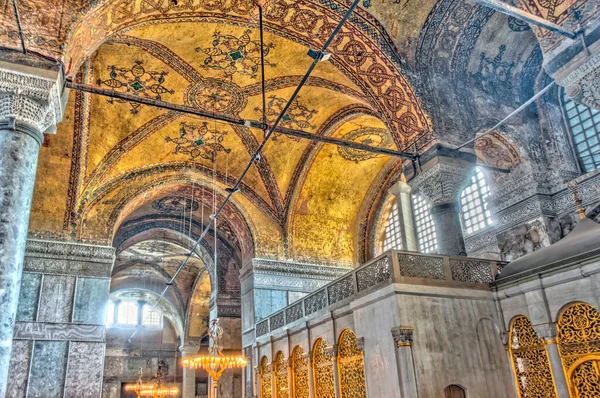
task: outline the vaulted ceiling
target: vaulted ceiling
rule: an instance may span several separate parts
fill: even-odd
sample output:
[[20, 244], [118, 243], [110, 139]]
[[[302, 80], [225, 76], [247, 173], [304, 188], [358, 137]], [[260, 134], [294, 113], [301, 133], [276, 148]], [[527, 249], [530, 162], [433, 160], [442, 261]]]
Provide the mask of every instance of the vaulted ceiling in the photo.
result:
[[[281, 125], [315, 134], [402, 150], [421, 150], [437, 140], [457, 142], [472, 136], [493, 119], [493, 112], [508, 110], [521, 100], [520, 92], [533, 89], [540, 71], [542, 54], [530, 27], [463, 0], [421, 1], [366, 0], [330, 45], [331, 61], [320, 63], [283, 119]], [[95, 95], [71, 92], [65, 117], [56, 136], [47, 137], [42, 151], [30, 226], [34, 235], [120, 244], [152, 228], [188, 229], [188, 236], [200, 235], [211, 211], [220, 204], [263, 138], [263, 131]], [[105, 0], [91, 7], [85, 1], [19, 0], [26, 47], [63, 62], [68, 75], [77, 82], [258, 121], [262, 115], [259, 33], [257, 7], [251, 0]], [[217, 225], [217, 237], [240, 263], [256, 255], [352, 265], [368, 256], [369, 226], [373, 225], [388, 187], [402, 172], [402, 160], [276, 135], [264, 148], [260, 162], [254, 163]], [[320, 47], [348, 7], [344, 2], [270, 0], [265, 3], [265, 61], [267, 120], [273, 122], [312, 61], [306, 50]], [[0, 21], [0, 45], [17, 49], [21, 45], [7, 0], [3, 0]], [[156, 202], [176, 207], [172, 212], [157, 207]]]

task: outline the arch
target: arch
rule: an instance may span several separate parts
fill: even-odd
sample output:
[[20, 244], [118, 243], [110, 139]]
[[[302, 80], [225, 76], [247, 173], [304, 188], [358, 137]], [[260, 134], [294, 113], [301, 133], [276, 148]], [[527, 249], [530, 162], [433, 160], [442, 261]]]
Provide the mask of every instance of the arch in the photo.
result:
[[340, 386], [341, 398], [367, 398], [364, 364], [364, 351], [359, 347], [356, 335], [352, 330], [346, 329], [340, 335], [338, 342], [338, 369], [340, 377]]
[[557, 395], [551, 370], [545, 342], [542, 338], [538, 337], [530, 321], [527, 317], [521, 315], [516, 317], [511, 321], [509, 335], [509, 350], [518, 392], [520, 398], [539, 397], [555, 398]]
[[591, 382], [595, 380], [600, 382], [600, 313], [590, 304], [583, 302], [573, 302], [563, 308], [559, 315], [557, 322], [557, 343], [563, 366], [571, 392], [573, 397], [585, 397], [600, 396], [600, 384]]
[[308, 367], [308, 358], [304, 356], [303, 350], [301, 346], [297, 346], [292, 350], [291, 360], [292, 374], [293, 396], [295, 398], [309, 398], [309, 388]]
[[259, 369], [260, 379], [260, 398], [272, 398], [272, 377], [271, 368], [265, 355], [261, 360]]
[[312, 362], [314, 378], [314, 388], [315, 398], [335, 398], [334, 366], [333, 359], [328, 350], [327, 343], [323, 338], [318, 338], [314, 344]]
[[288, 375], [287, 364], [283, 353], [284, 352], [280, 351], [275, 355], [274, 370], [276, 385], [276, 398], [289, 398], [289, 390]]
[[444, 389], [444, 398], [466, 398], [466, 391], [462, 386], [455, 384], [451, 384]]

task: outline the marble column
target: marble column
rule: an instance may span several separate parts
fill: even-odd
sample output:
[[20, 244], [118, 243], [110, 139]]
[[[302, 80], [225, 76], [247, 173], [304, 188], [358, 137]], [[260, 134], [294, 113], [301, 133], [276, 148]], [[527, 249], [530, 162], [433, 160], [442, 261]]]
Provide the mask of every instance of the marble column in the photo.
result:
[[332, 359], [333, 371], [336, 398], [341, 398], [341, 387], [339, 370], [338, 365], [338, 346], [336, 345], [331, 348], [330, 355]]
[[395, 196], [397, 206], [400, 218], [402, 246], [404, 250], [413, 251], [418, 251], [418, 245], [414, 223], [413, 214], [411, 192], [412, 191], [410, 187], [406, 182], [399, 181], [390, 188], [389, 192]]
[[55, 127], [62, 117], [62, 103], [61, 99], [62, 73], [9, 63], [1, 62], [0, 67], [0, 309], [0, 388], [0, 397], [5, 397], [6, 391], [8, 370], [25, 250], [30, 210], [39, 152], [43, 139], [43, 134], [55, 132]]
[[414, 363], [412, 350], [413, 334], [413, 328], [409, 327], [400, 327], [392, 329], [392, 336], [397, 349], [396, 350], [396, 356], [400, 389], [402, 398], [415, 398], [419, 397]]
[[459, 152], [439, 145], [424, 153], [422, 157], [423, 164], [420, 170], [409, 183], [412, 189], [413, 194], [422, 195], [427, 199], [431, 207], [431, 214], [435, 225], [438, 245], [438, 253], [448, 255], [466, 255], [466, 250], [460, 220], [460, 195], [463, 189], [467, 186], [474, 169], [476, 158], [474, 154], [467, 152]]
[[[182, 383], [182, 398], [194, 398], [196, 390], [195, 369], [184, 366], [183, 368]], [[193, 345], [184, 345], [179, 348], [183, 358], [195, 357], [198, 353], [198, 347]]]
[[556, 335], [557, 331], [556, 328], [556, 324], [552, 322], [534, 325], [532, 326], [539, 337], [543, 338], [546, 344], [546, 348], [548, 355], [549, 361], [553, 376], [558, 398], [569, 398], [570, 396], [569, 389], [557, 344]]

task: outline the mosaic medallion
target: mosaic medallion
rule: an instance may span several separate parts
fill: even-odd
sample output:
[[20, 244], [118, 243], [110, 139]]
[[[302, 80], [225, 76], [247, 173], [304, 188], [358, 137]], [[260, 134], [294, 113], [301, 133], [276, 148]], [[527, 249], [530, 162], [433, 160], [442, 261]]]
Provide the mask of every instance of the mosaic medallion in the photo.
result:
[[189, 102], [194, 106], [205, 111], [233, 114], [243, 109], [246, 104], [246, 99], [235, 84], [226, 81], [213, 79], [207, 79], [188, 89], [186, 93]]
[[228, 131], [210, 130], [206, 121], [199, 126], [183, 122], [180, 128], [180, 133], [178, 137], [166, 137], [165, 142], [175, 144], [173, 154], [181, 154], [188, 155], [191, 161], [201, 158], [214, 161], [214, 157], [220, 152], [230, 153], [231, 149], [223, 146], [222, 142]]
[[[364, 127], [352, 131], [344, 135], [342, 139], [355, 142], [374, 147], [385, 148], [391, 144], [391, 140], [387, 130], [368, 127]], [[358, 163], [359, 162], [377, 157], [377, 154], [356, 149], [338, 146], [338, 152], [344, 159]]]
[[152, 206], [153, 208], [162, 212], [167, 213], [176, 212], [180, 213], [183, 209], [197, 211], [199, 208], [199, 203], [195, 200], [192, 205], [192, 199], [173, 196], [168, 196], [152, 202]]

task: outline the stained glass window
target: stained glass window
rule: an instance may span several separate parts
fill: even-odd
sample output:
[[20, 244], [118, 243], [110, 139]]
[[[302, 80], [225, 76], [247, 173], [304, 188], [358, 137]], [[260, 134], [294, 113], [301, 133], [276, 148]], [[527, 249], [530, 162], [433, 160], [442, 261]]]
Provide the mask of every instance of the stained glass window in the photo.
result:
[[420, 252], [425, 253], [435, 253], [438, 249], [436, 232], [434, 223], [430, 213], [430, 206], [424, 197], [417, 195], [412, 195], [413, 205], [413, 210], [418, 243]]
[[486, 183], [484, 172], [480, 167], [476, 167], [475, 172], [471, 178], [471, 184], [462, 191], [461, 198], [461, 213], [463, 226], [463, 230], [468, 234], [473, 233], [488, 226], [493, 224], [490, 211], [486, 200], [489, 194], [489, 188]]
[[124, 301], [118, 304], [117, 319], [117, 323], [120, 325], [138, 325], [138, 303], [135, 301]]
[[147, 326], [160, 326], [161, 322], [161, 318], [162, 316], [161, 311], [155, 308], [150, 304], [146, 303], [143, 307], [142, 312], [142, 325]]
[[566, 119], [572, 135], [575, 148], [581, 162], [582, 166], [587, 173], [600, 167], [600, 112], [596, 110], [577, 103], [568, 98], [563, 91], [563, 107]]
[[399, 212], [397, 203], [394, 203], [386, 221], [386, 226], [384, 232], [383, 248], [383, 252], [390, 250], [402, 250], [402, 236]]

